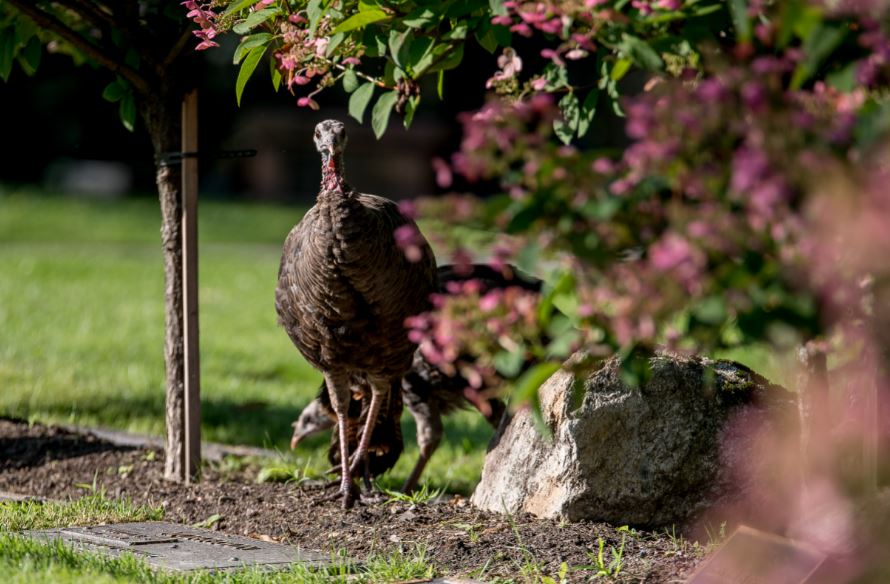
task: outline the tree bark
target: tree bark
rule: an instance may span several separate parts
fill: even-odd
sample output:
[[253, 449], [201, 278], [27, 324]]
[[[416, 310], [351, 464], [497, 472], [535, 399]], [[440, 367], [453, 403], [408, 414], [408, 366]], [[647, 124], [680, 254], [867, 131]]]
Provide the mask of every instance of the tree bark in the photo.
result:
[[183, 483], [189, 479], [184, 459], [178, 455], [185, 440], [184, 393], [183, 293], [181, 231], [182, 214], [181, 179], [181, 165], [164, 165], [161, 154], [181, 151], [181, 105], [184, 92], [167, 89], [156, 96], [146, 97], [140, 109], [152, 141], [156, 158], [156, 180], [161, 210], [161, 239], [164, 261], [165, 287], [165, 341], [166, 395], [166, 441], [165, 478]]

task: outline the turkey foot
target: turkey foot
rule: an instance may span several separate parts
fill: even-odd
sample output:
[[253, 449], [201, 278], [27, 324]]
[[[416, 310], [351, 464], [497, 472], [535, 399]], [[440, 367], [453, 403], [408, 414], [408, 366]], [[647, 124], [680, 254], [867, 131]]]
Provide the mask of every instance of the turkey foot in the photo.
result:
[[378, 505], [384, 503], [388, 500], [388, 496], [381, 492], [375, 490], [360, 494], [359, 503], [366, 505]]
[[[313, 499], [313, 501], [317, 506], [335, 500], [342, 499], [343, 503], [343, 508], [347, 509], [351, 508], [354, 502], [364, 503], [362, 494], [359, 488], [355, 483], [351, 483], [351, 485], [345, 493], [340, 488], [329, 494], [323, 495]], [[339, 481], [331, 481], [325, 488], [326, 491], [333, 486], [339, 486]]]

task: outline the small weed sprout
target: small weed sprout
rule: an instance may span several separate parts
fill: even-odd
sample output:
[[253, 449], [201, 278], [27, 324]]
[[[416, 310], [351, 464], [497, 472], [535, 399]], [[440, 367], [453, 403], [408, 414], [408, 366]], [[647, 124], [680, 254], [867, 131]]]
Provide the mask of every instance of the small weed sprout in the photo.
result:
[[74, 487], [85, 491], [91, 495], [97, 495], [101, 499], [105, 499], [105, 490], [104, 486], [100, 487], [98, 485], [98, 471], [95, 471], [93, 479], [91, 483], [76, 483]]
[[568, 563], [562, 562], [560, 566], [559, 570], [557, 574], [557, 579], [549, 576], [541, 576], [541, 584], [567, 584], [568, 582], [567, 576], [569, 571]]
[[710, 550], [722, 544], [726, 539], [726, 531], [727, 521], [722, 521], [716, 534], [710, 528], [710, 526], [706, 525], [705, 529], [708, 536], [708, 540], [707, 549]]
[[482, 524], [456, 523], [455, 522], [454, 526], [459, 529], [460, 529], [466, 533], [469, 539], [470, 543], [477, 543], [479, 539], [480, 535], [478, 529]]
[[280, 460], [268, 462], [261, 467], [256, 478], [257, 483], [275, 482], [292, 483], [300, 484], [310, 480], [315, 480], [321, 478], [323, 474], [318, 471], [313, 459], [308, 459], [300, 466], [298, 461], [288, 460], [282, 457]]
[[428, 503], [440, 497], [444, 492], [443, 488], [432, 489], [425, 483], [421, 488], [410, 493], [405, 493], [393, 490], [383, 488], [381, 489], [388, 497], [384, 504], [390, 504], [399, 502], [406, 503], [416, 506]]
[[592, 551], [587, 553], [588, 557], [594, 564], [584, 566], [577, 568], [580, 570], [586, 570], [595, 571], [595, 577], [616, 578], [620, 573], [623, 566], [623, 557], [626, 535], [626, 533], [622, 533], [622, 539], [618, 550], [609, 545], [612, 557], [610, 562], [606, 564], [604, 556], [605, 540], [601, 537], [598, 538], [598, 551], [595, 555]]

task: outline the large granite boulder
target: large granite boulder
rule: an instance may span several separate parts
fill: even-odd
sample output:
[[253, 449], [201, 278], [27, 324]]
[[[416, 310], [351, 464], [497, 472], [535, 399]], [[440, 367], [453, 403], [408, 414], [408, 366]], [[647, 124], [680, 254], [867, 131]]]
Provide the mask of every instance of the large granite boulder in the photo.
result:
[[487, 455], [480, 483], [472, 496], [472, 504], [489, 511], [514, 513], [522, 510], [540, 517], [557, 517], [571, 521], [590, 520], [650, 527], [685, 523], [710, 506], [745, 494], [756, 474], [749, 468], [756, 456], [758, 430], [773, 423], [774, 414], [797, 415], [794, 395], [737, 363], [661, 353], [650, 359], [651, 375], [642, 385], [629, 385], [622, 381], [620, 361], [613, 359], [575, 385], [575, 376], [565, 369], [556, 373], [540, 389], [541, 413], [550, 435], [536, 428], [531, 411], [521, 410], [498, 437]]

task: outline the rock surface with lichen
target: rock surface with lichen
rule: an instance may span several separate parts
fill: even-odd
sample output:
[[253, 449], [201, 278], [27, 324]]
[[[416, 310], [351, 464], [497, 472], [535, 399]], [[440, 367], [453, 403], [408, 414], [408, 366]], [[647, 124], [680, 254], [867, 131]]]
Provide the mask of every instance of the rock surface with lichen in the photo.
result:
[[735, 362], [661, 353], [649, 359], [649, 374], [643, 383], [627, 383], [622, 380], [620, 361], [614, 357], [597, 370], [576, 376], [565, 368], [555, 374], [540, 388], [540, 412], [547, 431], [536, 426], [532, 411], [522, 409], [495, 440], [486, 458], [481, 480], [472, 497], [472, 504], [485, 510], [511, 513], [526, 512], [539, 516], [573, 521], [588, 520], [652, 527], [686, 523], [713, 505], [730, 501], [752, 489], [758, 472], [751, 472], [761, 430], [796, 411], [794, 395]]

